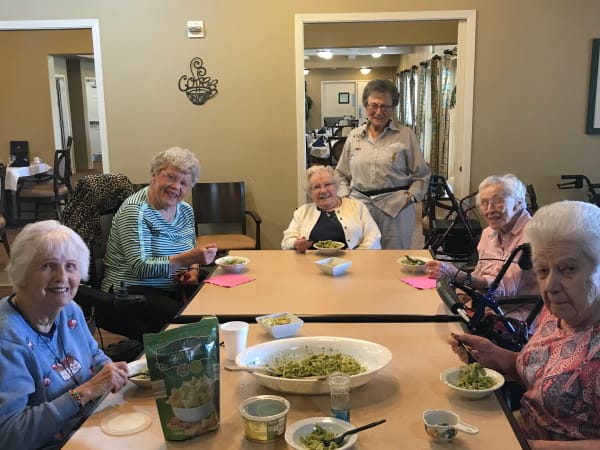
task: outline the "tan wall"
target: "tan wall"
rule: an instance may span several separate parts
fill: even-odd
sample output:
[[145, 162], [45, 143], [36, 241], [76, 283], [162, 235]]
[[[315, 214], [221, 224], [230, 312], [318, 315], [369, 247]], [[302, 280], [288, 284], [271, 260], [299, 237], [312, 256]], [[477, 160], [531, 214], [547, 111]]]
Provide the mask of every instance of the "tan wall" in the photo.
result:
[[45, 161], [52, 161], [55, 149], [50, 96], [50, 86], [48, 68], [48, 54], [61, 54], [92, 53], [91, 31], [87, 30], [55, 30], [51, 31], [39, 30], [26, 32], [22, 31], [0, 31], [0, 59], [2, 66], [0, 73], [0, 154], [0, 161], [8, 161], [10, 140], [29, 140], [30, 156], [39, 155]]
[[[27, 2], [5, 2], [0, 5], [0, 18], [9, 19], [98, 18], [100, 22], [111, 170], [125, 172], [135, 181], [148, 180], [148, 159], [159, 150], [177, 143], [195, 150], [203, 163], [202, 180], [246, 180], [251, 204], [264, 217], [265, 247], [276, 247], [296, 205], [296, 143], [294, 37], [294, 13], [368, 12], [477, 9], [477, 29], [473, 137], [472, 186], [491, 172], [513, 171], [536, 187], [541, 204], [569, 195], [583, 197], [583, 193], [558, 191], [555, 185], [562, 172], [584, 172], [600, 183], [600, 136], [584, 135], [592, 38], [599, 37], [597, 19], [600, 15], [600, 1], [580, 0], [574, 3], [563, 0], [397, 0], [326, 2], [321, 0], [285, 1], [214, 1], [180, 0], [176, 2], [142, 0], [93, 2], [31, 0]], [[209, 76], [219, 79], [219, 94], [203, 106], [194, 106], [177, 90], [177, 79], [188, 71], [188, 62], [197, 55], [205, 60]], [[189, 41], [185, 36], [185, 22], [194, 19], [205, 19], [207, 38]]]

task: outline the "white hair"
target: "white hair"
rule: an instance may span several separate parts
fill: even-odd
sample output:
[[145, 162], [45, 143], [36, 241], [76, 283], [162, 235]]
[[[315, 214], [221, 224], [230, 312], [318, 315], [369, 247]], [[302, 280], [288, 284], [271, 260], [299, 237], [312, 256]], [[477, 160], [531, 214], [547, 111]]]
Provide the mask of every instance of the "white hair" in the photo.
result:
[[523, 182], [514, 175], [509, 173], [504, 175], [492, 175], [485, 178], [479, 185], [476, 199], [478, 206], [480, 202], [480, 192], [487, 187], [493, 185], [501, 185], [505, 196], [513, 198], [515, 202], [519, 202], [524, 209], [526, 206], [526, 188]]
[[9, 263], [6, 269], [9, 278], [14, 286], [22, 288], [27, 284], [27, 273], [35, 256], [41, 252], [53, 255], [67, 255], [76, 259], [82, 280], [87, 280], [90, 260], [90, 251], [82, 239], [76, 232], [54, 220], [46, 220], [26, 225], [16, 238], [11, 247], [11, 255]]
[[550, 246], [556, 242], [573, 242], [592, 263], [596, 265], [600, 264], [600, 208], [590, 203], [575, 201], [562, 201], [541, 207], [525, 227], [525, 241], [530, 243], [534, 257], [536, 248]]
[[330, 166], [318, 165], [313, 165], [307, 169], [306, 175], [305, 186], [305, 190], [310, 193], [311, 185], [310, 181], [312, 177], [318, 173], [322, 172], [326, 172], [331, 175], [335, 183], [337, 188], [339, 188], [340, 180], [338, 173], [334, 169], [334, 168]]

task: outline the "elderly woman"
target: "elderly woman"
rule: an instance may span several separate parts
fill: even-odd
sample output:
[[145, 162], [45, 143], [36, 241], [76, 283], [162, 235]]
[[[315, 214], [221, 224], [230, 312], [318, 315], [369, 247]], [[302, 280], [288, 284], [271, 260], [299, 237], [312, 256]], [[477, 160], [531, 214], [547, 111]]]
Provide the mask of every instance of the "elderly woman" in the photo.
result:
[[306, 179], [306, 190], [311, 195], [313, 202], [303, 205], [295, 211], [290, 225], [284, 232], [282, 243], [282, 249], [294, 249], [299, 252], [304, 252], [308, 249], [312, 249], [313, 242], [329, 240], [344, 242], [347, 249], [380, 249], [380, 232], [365, 206], [361, 202], [348, 198], [341, 198], [338, 194], [339, 179], [331, 166], [312, 166], [307, 170]]
[[26, 226], [17, 237], [11, 249], [11, 259], [6, 269], [16, 292], [0, 301], [0, 449], [28, 449], [61, 446], [65, 437], [82, 418], [90, 403], [107, 392], [117, 392], [127, 383], [128, 369], [125, 362], [113, 363], [99, 348], [88, 328], [81, 309], [72, 301], [81, 280], [87, 277], [90, 252], [80, 237], [72, 230], [54, 221], [42, 221]]
[[[484, 218], [488, 225], [483, 231], [478, 246], [478, 264], [471, 274], [456, 268], [451, 263], [436, 261], [427, 262], [427, 274], [432, 278], [443, 276], [469, 283], [475, 289], [486, 290], [499, 272], [505, 261], [516, 247], [524, 242], [524, 228], [531, 218], [526, 208], [526, 189], [524, 184], [515, 176], [511, 174], [501, 175], [493, 175], [486, 178], [479, 185], [477, 197], [477, 203]], [[496, 292], [500, 296], [527, 295], [539, 293], [535, 282], [535, 278], [532, 271], [522, 271], [515, 262], [505, 273]]]
[[533, 268], [545, 306], [539, 318], [537, 330], [520, 353], [514, 353], [496, 346], [482, 337], [469, 335], [451, 336], [448, 341], [465, 362], [466, 355], [458, 343], [463, 343], [483, 366], [498, 370], [510, 379], [518, 381], [526, 390], [521, 402], [521, 427], [529, 440], [532, 449], [600, 449], [600, 207], [587, 203], [565, 201], [541, 207], [526, 227], [525, 238], [532, 246]]
[[114, 217], [108, 242], [105, 259], [105, 272], [101, 288], [107, 292], [115, 292], [124, 281], [131, 294], [144, 294], [147, 300], [143, 307], [136, 312], [134, 317], [128, 317], [132, 331], [127, 335], [141, 341], [142, 333], [159, 331], [181, 308], [182, 291], [177, 287], [181, 284], [197, 285], [200, 265], [211, 264], [217, 251], [215, 244], [196, 246], [194, 213], [192, 207], [182, 199], [199, 179], [200, 165], [198, 160], [190, 150], [173, 147], [158, 154], [153, 160], [151, 166], [151, 184], [125, 200]]
[[348, 137], [336, 169], [341, 176], [340, 195], [355, 198], [364, 203], [381, 231], [382, 237], [381, 241], [383, 249], [410, 249], [415, 223], [415, 204], [423, 199], [432, 172], [423, 158], [416, 136], [411, 128], [394, 123], [391, 119], [394, 110], [398, 104], [400, 95], [394, 84], [388, 80], [370, 80], [363, 92], [363, 102], [368, 120], [366, 124], [353, 130]]

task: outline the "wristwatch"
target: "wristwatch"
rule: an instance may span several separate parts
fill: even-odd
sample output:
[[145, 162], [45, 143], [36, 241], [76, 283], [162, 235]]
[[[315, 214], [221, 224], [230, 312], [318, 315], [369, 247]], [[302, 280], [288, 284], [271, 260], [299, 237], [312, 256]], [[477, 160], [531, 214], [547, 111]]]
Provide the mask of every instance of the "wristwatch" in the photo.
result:
[[418, 202], [418, 201], [414, 195], [412, 193], [408, 192], [408, 195], [410, 203], [415, 204]]

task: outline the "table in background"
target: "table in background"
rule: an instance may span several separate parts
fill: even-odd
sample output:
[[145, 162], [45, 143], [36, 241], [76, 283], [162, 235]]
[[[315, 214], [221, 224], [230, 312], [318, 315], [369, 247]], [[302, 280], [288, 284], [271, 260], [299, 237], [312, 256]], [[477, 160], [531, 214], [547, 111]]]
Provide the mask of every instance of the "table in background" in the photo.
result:
[[[430, 449], [469, 449], [508, 450], [521, 448], [508, 420], [494, 395], [475, 401], [462, 400], [438, 379], [441, 370], [461, 364], [445, 341], [449, 333], [460, 330], [459, 324], [439, 323], [305, 323], [296, 336], [341, 336], [374, 341], [389, 348], [393, 355], [391, 363], [377, 374], [364, 386], [351, 391], [351, 422], [357, 426], [383, 418], [388, 421], [375, 429], [360, 433], [355, 450], [405, 449], [409, 450]], [[189, 449], [193, 448], [282, 450], [287, 448], [284, 438], [272, 443], [256, 443], [245, 439], [239, 406], [244, 399], [255, 395], [272, 394], [285, 396], [292, 403], [287, 424], [310, 417], [329, 416], [330, 395], [308, 396], [277, 393], [259, 385], [251, 374], [240, 372], [229, 372], [221, 370], [221, 425], [217, 431], [182, 442], [165, 442], [151, 390], [138, 388], [130, 382], [122, 392], [109, 395], [64, 446], [66, 450], [125, 449]], [[449, 409], [455, 412], [466, 422], [479, 427], [480, 433], [472, 436], [461, 433], [450, 444], [436, 444], [426, 435], [422, 419], [422, 412], [428, 409]], [[151, 417], [152, 423], [148, 429], [134, 435], [118, 437], [105, 435], [100, 428], [101, 421], [109, 415], [133, 411], [144, 412]], [[265, 342], [271, 339], [255, 324], [251, 324], [248, 345]], [[223, 348], [220, 356], [226, 357]]]
[[[248, 257], [250, 262], [244, 275], [255, 278], [255, 280], [232, 288], [225, 288], [206, 283], [179, 314], [180, 320], [191, 316], [216, 315], [220, 321], [235, 319], [252, 320], [258, 315], [287, 311], [304, 317], [311, 316], [330, 321], [397, 321], [392, 316], [437, 315], [445, 315], [449, 312], [440, 299], [435, 289], [419, 290], [400, 280], [411, 275], [404, 273], [396, 261], [405, 255], [430, 256], [427, 250], [356, 250], [346, 251], [337, 256], [352, 261], [352, 265], [345, 274], [335, 277], [321, 273], [314, 262], [325, 257], [313, 250], [303, 254], [288, 250], [259, 250], [255, 251], [232, 251], [231, 255]], [[220, 268], [212, 276], [223, 274]]]
[[19, 178], [23, 177], [36, 175], [48, 172], [53, 168], [44, 162], [35, 164], [33, 163], [28, 166], [20, 167], [7, 167], [5, 184], [6, 198], [6, 219], [8, 224], [13, 226], [16, 224], [14, 214], [15, 209], [14, 200], [15, 196], [13, 194], [17, 189]]

